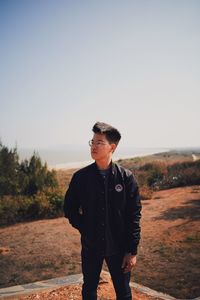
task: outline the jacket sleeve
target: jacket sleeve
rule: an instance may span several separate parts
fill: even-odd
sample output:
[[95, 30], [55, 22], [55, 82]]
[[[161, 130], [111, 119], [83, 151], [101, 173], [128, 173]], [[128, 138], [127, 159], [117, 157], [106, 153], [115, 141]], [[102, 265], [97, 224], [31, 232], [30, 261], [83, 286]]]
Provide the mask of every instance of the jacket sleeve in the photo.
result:
[[76, 174], [74, 174], [71, 181], [69, 185], [69, 187], [65, 195], [64, 204], [64, 213], [65, 217], [69, 219], [70, 224], [81, 232], [82, 222], [82, 216], [80, 212], [81, 211], [80, 196], [79, 189], [80, 191], [80, 185], [77, 177]]
[[126, 208], [126, 220], [125, 224], [126, 240], [126, 251], [131, 254], [136, 256], [137, 252], [137, 248], [140, 240], [140, 235], [141, 229], [140, 225], [141, 213], [142, 206], [141, 205], [141, 200], [140, 198], [138, 185], [134, 178], [132, 174], [130, 174], [127, 179], [126, 186], [126, 199], [127, 203]]

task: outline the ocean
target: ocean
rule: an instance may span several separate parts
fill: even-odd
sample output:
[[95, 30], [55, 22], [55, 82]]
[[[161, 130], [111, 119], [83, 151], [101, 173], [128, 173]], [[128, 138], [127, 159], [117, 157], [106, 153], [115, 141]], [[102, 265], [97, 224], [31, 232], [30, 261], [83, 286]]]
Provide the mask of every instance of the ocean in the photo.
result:
[[[35, 151], [39, 155], [43, 163], [46, 162], [49, 168], [60, 169], [73, 168], [86, 166], [92, 162], [90, 155], [90, 148], [82, 145], [65, 145], [65, 146], [46, 148], [35, 148], [37, 149], [30, 148], [24, 148], [18, 149], [20, 160], [29, 159]], [[129, 158], [139, 156], [143, 156], [151, 154], [169, 151], [169, 149], [165, 148], [152, 148], [124, 147], [120, 147], [120, 144], [113, 155], [113, 160], [116, 160], [125, 158]]]

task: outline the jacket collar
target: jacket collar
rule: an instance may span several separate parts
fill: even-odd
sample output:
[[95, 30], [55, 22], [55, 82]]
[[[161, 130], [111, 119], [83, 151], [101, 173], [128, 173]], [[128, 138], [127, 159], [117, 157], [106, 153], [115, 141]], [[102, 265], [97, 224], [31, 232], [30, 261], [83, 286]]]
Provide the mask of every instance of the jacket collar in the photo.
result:
[[[115, 164], [112, 160], [111, 162], [111, 167], [110, 165], [112, 175], [115, 175], [117, 172], [117, 167], [116, 162]], [[98, 171], [98, 168], [96, 162], [93, 163], [95, 164], [93, 164], [96, 171]]]

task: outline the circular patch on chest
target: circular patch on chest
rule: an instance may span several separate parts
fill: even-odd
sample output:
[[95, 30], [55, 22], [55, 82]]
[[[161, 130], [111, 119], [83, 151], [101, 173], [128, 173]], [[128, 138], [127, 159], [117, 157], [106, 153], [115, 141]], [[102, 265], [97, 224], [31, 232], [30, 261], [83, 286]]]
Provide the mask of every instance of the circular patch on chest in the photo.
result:
[[123, 190], [123, 186], [121, 184], [117, 184], [115, 187], [115, 189], [117, 192], [121, 192]]

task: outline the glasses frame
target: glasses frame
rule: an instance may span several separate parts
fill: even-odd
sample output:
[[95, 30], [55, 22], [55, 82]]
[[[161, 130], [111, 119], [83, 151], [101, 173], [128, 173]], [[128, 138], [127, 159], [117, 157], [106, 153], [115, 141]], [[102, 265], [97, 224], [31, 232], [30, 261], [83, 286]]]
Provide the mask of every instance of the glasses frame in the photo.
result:
[[105, 143], [100, 141], [94, 142], [93, 140], [89, 140], [88, 143], [91, 148], [93, 146], [98, 147], [102, 147], [106, 145], [111, 145], [109, 143]]

